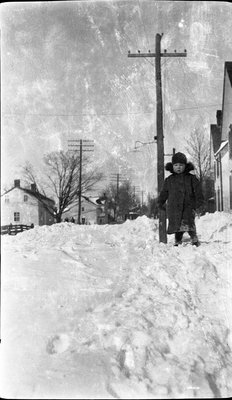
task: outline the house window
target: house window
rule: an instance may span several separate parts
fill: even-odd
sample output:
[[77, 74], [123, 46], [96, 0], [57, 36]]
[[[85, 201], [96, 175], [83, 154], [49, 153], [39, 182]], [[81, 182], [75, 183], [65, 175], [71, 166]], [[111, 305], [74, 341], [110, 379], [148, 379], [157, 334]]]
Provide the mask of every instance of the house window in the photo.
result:
[[84, 211], [84, 207], [82, 207], [82, 211]]
[[9, 197], [7, 195], [5, 198], [5, 203], [9, 203]]
[[14, 212], [14, 220], [15, 222], [19, 222], [20, 220], [20, 213], [18, 212]]
[[28, 200], [28, 195], [24, 195], [24, 202], [27, 202]]

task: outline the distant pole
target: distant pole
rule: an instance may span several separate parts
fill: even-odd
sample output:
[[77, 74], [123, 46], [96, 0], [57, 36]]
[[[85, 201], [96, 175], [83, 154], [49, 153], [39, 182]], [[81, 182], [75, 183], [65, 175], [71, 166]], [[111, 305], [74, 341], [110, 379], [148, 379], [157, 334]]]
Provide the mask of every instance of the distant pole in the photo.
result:
[[115, 218], [117, 221], [118, 216], [119, 206], [119, 172], [117, 175], [117, 184], [116, 199], [116, 214]]
[[[156, 59], [155, 67], [156, 79], [156, 105], [157, 103], [156, 111], [157, 147], [157, 173], [158, 195], [162, 188], [164, 180], [164, 161], [163, 122], [162, 94], [161, 71], [161, 57], [186, 57], [187, 55], [186, 49], [183, 53], [177, 53], [176, 51], [173, 53], [168, 53], [165, 49], [163, 54], [161, 51], [161, 41], [162, 35], [156, 34], [156, 53], [147, 52], [149, 53], [142, 53], [138, 50], [138, 54], [133, 54], [128, 51], [128, 57], [155, 57]], [[166, 224], [166, 212], [162, 210], [159, 210], [159, 242], [167, 243]]]
[[78, 194], [78, 218], [77, 222], [80, 226], [81, 222], [81, 208], [82, 188], [82, 164], [83, 152], [93, 152], [93, 146], [94, 148], [93, 140], [86, 140], [78, 139], [76, 140], [68, 140], [70, 146], [74, 152], [79, 151], [79, 158], [80, 156], [79, 163], [79, 175]]
[[79, 190], [78, 199], [79, 197], [78, 206], [78, 223], [80, 226], [81, 222], [81, 204], [82, 186], [82, 139], [80, 139], [80, 159], [79, 176]]
[[122, 178], [121, 177], [119, 173], [115, 174], [111, 174], [112, 183], [115, 185], [115, 178], [116, 180], [116, 186], [115, 201], [114, 216], [115, 221], [118, 215], [117, 209], [119, 205], [119, 181], [124, 179]]

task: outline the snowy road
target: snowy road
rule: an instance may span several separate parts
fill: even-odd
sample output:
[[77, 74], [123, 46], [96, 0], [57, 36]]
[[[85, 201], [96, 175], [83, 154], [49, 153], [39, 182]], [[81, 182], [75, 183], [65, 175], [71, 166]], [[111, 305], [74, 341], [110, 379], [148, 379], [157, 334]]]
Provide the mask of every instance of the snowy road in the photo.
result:
[[2, 305], [1, 384], [1, 397], [17, 398], [186, 398], [229, 397], [232, 392], [232, 281], [232, 214], [214, 213], [197, 219], [197, 227], [202, 245], [198, 248], [188, 245], [175, 248], [170, 237], [168, 245], [158, 243], [157, 222], [144, 217], [119, 225], [107, 226], [79, 226], [69, 223], [41, 227], [19, 234], [15, 237], [3, 237]]

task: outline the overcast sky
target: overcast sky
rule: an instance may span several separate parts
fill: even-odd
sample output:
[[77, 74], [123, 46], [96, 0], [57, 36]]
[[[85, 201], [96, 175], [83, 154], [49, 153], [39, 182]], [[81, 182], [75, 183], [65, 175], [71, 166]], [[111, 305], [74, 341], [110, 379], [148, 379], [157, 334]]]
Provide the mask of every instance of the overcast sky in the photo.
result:
[[[226, 2], [162, 1], [137, 0], [119, 1], [25, 2], [6, 3], [1, 6], [2, 58], [2, 186], [12, 187], [14, 179], [21, 178], [20, 168], [27, 160], [34, 164], [39, 170], [44, 153], [62, 149], [67, 150], [69, 139], [94, 139], [95, 150], [92, 156], [93, 162], [107, 174], [120, 173], [126, 177], [132, 177], [132, 183], [142, 190], [155, 194], [157, 177], [156, 162], [157, 149], [155, 144], [143, 146], [138, 153], [133, 152], [135, 141], [150, 142], [156, 134], [156, 99], [154, 58], [127, 58], [128, 51], [155, 52], [155, 37], [157, 33], [163, 33], [161, 44], [162, 50], [182, 52], [187, 49], [187, 58], [162, 58], [165, 153], [169, 154], [174, 146], [177, 151], [185, 151], [185, 140], [194, 128], [200, 128], [205, 135], [209, 137], [210, 124], [215, 123], [217, 109], [221, 109], [224, 69], [224, 62], [232, 60], [231, 22], [232, 18], [232, 5]], [[165, 157], [165, 163], [171, 158]]]

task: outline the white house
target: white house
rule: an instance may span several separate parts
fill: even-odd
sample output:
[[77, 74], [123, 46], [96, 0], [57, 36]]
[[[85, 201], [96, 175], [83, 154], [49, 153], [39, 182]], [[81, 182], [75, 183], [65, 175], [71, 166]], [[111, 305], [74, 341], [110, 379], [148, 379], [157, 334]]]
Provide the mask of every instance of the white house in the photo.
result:
[[[106, 218], [105, 208], [104, 205], [97, 202], [98, 198], [93, 197], [91, 198], [83, 195], [81, 198], [81, 215], [80, 220], [81, 224], [103, 224], [107, 223]], [[73, 217], [77, 223], [78, 218], [78, 204], [72, 206], [65, 212], [64, 217], [64, 218], [68, 218], [69, 220]]]
[[211, 125], [211, 137], [213, 145], [214, 159], [214, 177], [215, 189], [216, 211], [232, 211], [232, 62], [225, 62], [224, 75], [222, 110], [217, 111], [217, 125]]
[[[24, 188], [20, 186], [20, 180], [18, 179], [14, 181], [14, 186], [9, 190], [4, 193], [1, 197], [1, 226], [11, 224], [16, 225], [20, 224], [27, 225], [35, 224], [33, 225], [50, 225], [54, 223], [54, 217], [52, 211], [54, 207], [55, 203], [52, 199], [46, 197], [41, 194], [36, 190], [36, 186], [32, 184], [30, 189]], [[50, 210], [51, 212], [47, 211]]]

